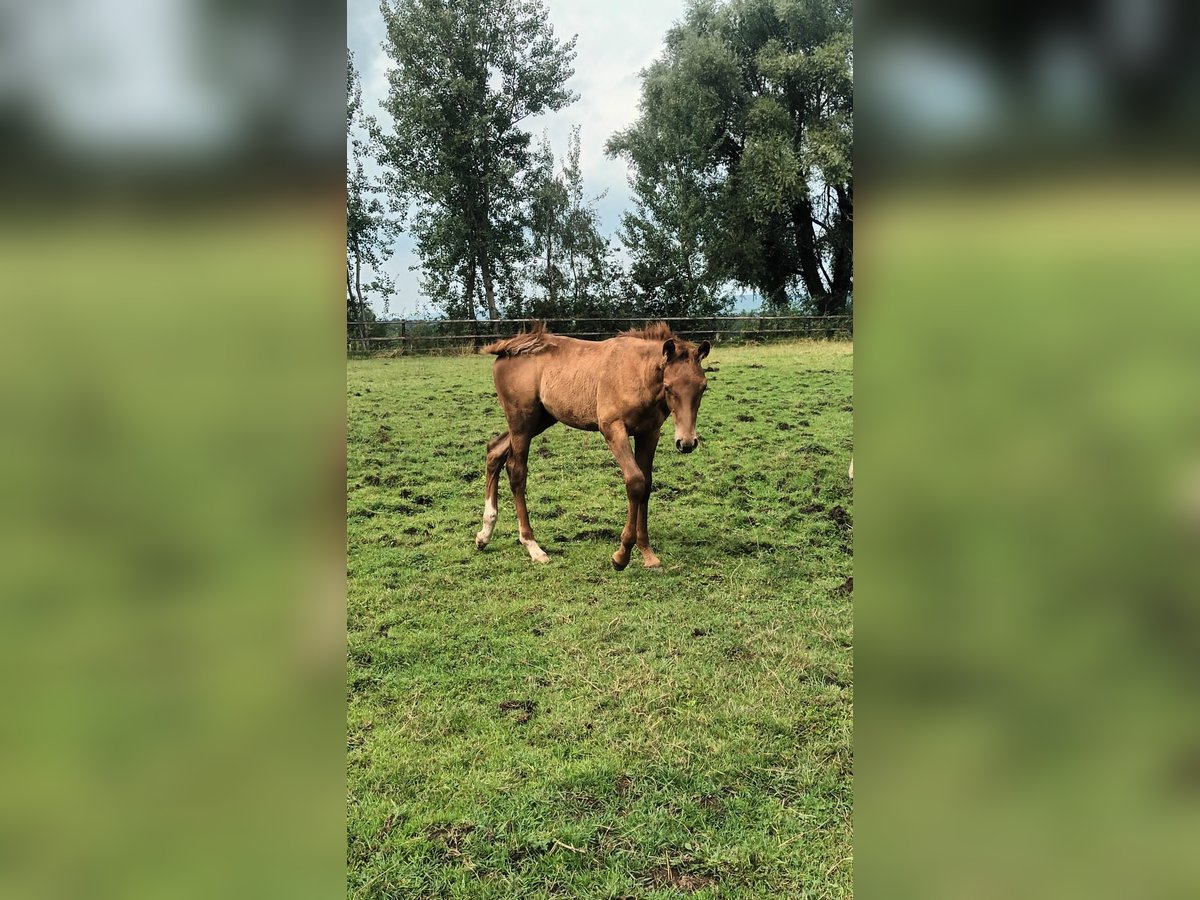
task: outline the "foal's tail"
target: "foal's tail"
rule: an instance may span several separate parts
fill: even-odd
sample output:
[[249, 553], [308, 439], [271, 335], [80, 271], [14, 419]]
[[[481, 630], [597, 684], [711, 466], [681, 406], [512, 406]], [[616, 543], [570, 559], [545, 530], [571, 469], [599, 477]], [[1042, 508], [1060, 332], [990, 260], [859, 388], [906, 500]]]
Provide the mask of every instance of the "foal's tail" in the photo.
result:
[[540, 352], [551, 346], [550, 334], [546, 329], [544, 322], [534, 321], [528, 331], [524, 331], [513, 337], [494, 342], [483, 347], [480, 352], [492, 354], [502, 358], [525, 354], [532, 354]]

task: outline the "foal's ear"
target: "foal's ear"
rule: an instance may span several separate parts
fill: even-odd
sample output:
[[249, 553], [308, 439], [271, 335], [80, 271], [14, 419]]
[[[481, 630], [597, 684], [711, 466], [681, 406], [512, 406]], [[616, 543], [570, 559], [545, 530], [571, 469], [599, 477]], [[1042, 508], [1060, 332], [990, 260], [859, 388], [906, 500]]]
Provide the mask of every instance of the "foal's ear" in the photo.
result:
[[710, 341], [704, 340], [699, 345], [697, 349], [697, 360], [699, 361], [704, 359], [709, 354], [711, 347]]
[[677, 348], [674, 339], [667, 339], [663, 345], [663, 353], [665, 358], [668, 362], [674, 359], [677, 352]]

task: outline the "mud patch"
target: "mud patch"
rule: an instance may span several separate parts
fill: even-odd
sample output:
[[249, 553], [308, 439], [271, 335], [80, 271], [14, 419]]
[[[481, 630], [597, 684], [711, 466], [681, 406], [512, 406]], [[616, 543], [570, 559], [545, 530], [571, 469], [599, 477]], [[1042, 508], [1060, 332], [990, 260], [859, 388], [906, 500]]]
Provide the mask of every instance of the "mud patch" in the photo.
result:
[[828, 686], [833, 686], [844, 689], [849, 686], [847, 679], [841, 674], [834, 671], [826, 670], [821, 672], [821, 679], [824, 684]]
[[499, 709], [504, 713], [514, 713], [514, 721], [520, 724], [528, 722], [536, 710], [537, 705], [535, 701], [529, 700], [507, 700], [499, 703]]
[[746, 423], [755, 421], [755, 417], [745, 414], [739, 414], [735, 417], [737, 421]]
[[653, 867], [643, 878], [651, 887], [658, 888], [668, 887], [684, 893], [693, 893], [716, 884], [716, 879], [709, 875], [694, 873], [667, 865]]
[[840, 586], [834, 589], [833, 594], [836, 596], [848, 596], [853, 594], [853, 577], [849, 576]]
[[413, 501], [416, 505], [423, 507], [431, 507], [434, 502], [433, 498], [426, 495], [421, 495], [414, 498]]
[[793, 426], [787, 422], [779, 422], [776, 426], [778, 430], [785, 431], [791, 430]]
[[588, 540], [604, 540], [609, 541], [619, 539], [619, 533], [616, 529], [610, 528], [595, 528], [581, 531], [568, 539], [573, 541]]
[[441, 845], [448, 856], [462, 856], [462, 847], [467, 837], [476, 829], [472, 823], [458, 823], [456, 824], [441, 824], [428, 827], [425, 832], [426, 837], [430, 842]]
[[853, 527], [849, 515], [842, 506], [837, 505], [828, 512], [828, 518], [837, 525], [840, 529], [848, 531]]

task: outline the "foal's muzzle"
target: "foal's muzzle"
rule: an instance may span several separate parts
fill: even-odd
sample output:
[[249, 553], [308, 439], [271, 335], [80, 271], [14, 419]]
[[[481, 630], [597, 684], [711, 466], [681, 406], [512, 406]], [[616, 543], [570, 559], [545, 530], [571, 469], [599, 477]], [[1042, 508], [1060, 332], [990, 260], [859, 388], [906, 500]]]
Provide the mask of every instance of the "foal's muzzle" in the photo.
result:
[[697, 438], [689, 442], [686, 442], [680, 439], [676, 439], [676, 447], [679, 452], [685, 453], [689, 453], [696, 449], [700, 440]]

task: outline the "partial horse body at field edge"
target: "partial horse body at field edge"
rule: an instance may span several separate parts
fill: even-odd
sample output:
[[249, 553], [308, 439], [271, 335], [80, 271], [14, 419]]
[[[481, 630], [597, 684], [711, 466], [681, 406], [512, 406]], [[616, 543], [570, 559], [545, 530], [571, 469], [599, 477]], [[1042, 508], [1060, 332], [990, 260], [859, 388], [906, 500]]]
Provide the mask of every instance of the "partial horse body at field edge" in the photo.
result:
[[549, 562], [549, 556], [538, 546], [529, 522], [525, 498], [528, 453], [532, 439], [557, 422], [577, 429], [600, 432], [620, 467], [626, 487], [628, 502], [627, 519], [611, 561], [617, 570], [627, 567], [635, 543], [647, 568], [662, 568], [648, 538], [647, 514], [654, 458], [663, 424], [669, 415], [675, 418], [675, 445], [678, 452], [691, 453], [699, 444], [695, 421], [707, 382], [700, 363], [711, 350], [708, 340], [695, 345], [673, 334], [667, 324], [659, 322], [603, 341], [587, 341], [549, 333], [543, 323], [535, 323], [529, 331], [484, 347], [481, 352], [497, 355], [492, 374], [509, 429], [488, 443], [483, 521], [475, 543], [482, 550], [490, 541], [497, 518], [498, 480], [502, 466], [507, 469], [519, 526], [519, 540], [535, 562]]

